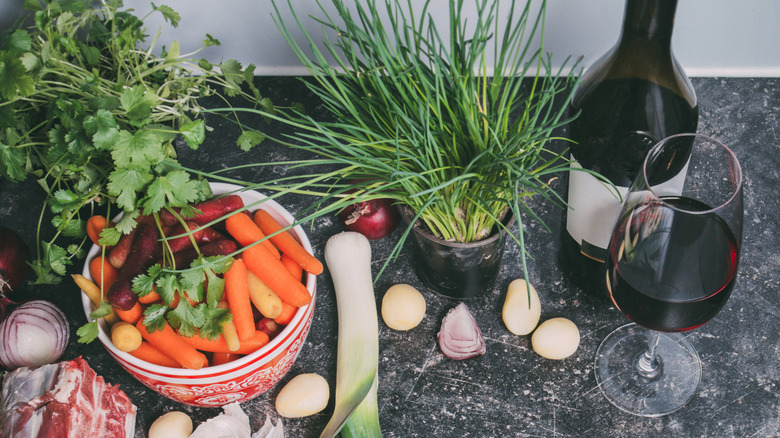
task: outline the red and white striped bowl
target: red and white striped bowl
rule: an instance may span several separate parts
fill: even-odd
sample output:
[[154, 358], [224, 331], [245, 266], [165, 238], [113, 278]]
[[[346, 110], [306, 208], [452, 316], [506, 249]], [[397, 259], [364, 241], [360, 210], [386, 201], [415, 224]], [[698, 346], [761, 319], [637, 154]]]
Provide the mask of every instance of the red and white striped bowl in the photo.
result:
[[[208, 367], [198, 370], [179, 369], [160, 366], [143, 361], [114, 347], [109, 335], [108, 327], [101, 321], [98, 339], [117, 362], [134, 377], [146, 386], [168, 398], [189, 405], [205, 407], [217, 407], [233, 402], [244, 402], [255, 398], [277, 384], [289, 370], [303, 347], [312, 322], [316, 296], [316, 276], [307, 273], [306, 286], [313, 298], [309, 305], [299, 308], [292, 320], [280, 333], [265, 346], [255, 352], [223, 365]], [[249, 190], [239, 191], [241, 187], [229, 184], [211, 183], [212, 189], [216, 195], [234, 192], [241, 196], [246, 206], [267, 198], [258, 192]], [[289, 225], [294, 221], [292, 215], [275, 201], [268, 199], [251, 209], [261, 208], [268, 211], [280, 224]], [[312, 252], [312, 247], [301, 226], [295, 226], [290, 231], [308, 252]], [[84, 276], [91, 279], [88, 262], [99, 253], [100, 248], [94, 245], [89, 252], [83, 271]], [[82, 293], [82, 303], [86, 316], [94, 309], [87, 295]]]

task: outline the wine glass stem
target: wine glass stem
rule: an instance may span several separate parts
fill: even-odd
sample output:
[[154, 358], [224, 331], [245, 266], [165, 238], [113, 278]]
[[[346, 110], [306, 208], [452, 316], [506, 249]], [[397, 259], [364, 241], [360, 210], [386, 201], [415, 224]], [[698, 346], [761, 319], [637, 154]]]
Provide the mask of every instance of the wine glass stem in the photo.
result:
[[648, 347], [646, 351], [640, 354], [635, 361], [635, 369], [638, 374], [643, 377], [651, 380], [656, 378], [662, 374], [663, 370], [663, 365], [661, 359], [656, 352], [659, 340], [660, 340], [660, 333], [656, 331], [650, 331], [648, 337]]

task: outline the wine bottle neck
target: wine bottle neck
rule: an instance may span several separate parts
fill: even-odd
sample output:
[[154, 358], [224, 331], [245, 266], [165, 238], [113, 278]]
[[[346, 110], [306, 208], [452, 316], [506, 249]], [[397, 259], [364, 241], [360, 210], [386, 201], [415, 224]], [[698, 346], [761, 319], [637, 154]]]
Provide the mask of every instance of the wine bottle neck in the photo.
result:
[[670, 45], [677, 3], [677, 0], [626, 0], [626, 5], [621, 40], [630, 37], [644, 39], [648, 39], [659, 40], [665, 44]]

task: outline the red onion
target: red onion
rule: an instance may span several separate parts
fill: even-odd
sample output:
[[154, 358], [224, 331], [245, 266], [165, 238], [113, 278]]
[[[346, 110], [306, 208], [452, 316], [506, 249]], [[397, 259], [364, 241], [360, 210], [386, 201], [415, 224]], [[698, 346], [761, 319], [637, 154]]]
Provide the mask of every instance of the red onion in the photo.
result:
[[27, 247], [22, 239], [13, 231], [0, 225], [0, 321], [5, 314], [5, 308], [10, 304], [15, 304], [5, 296], [22, 284], [26, 279], [30, 269], [27, 263], [29, 257], [29, 253]]
[[477, 323], [465, 303], [461, 303], [450, 310], [444, 318], [438, 336], [439, 345], [442, 352], [450, 359], [459, 360], [466, 359], [486, 354], [486, 346]]
[[11, 370], [21, 367], [33, 367], [56, 362], [63, 354], [69, 338], [69, 331], [67, 319], [61, 310], [52, 303], [42, 300], [33, 300], [25, 303], [10, 312], [5, 320], [0, 323], [0, 364], [7, 369]]
[[390, 199], [382, 198], [355, 203], [349, 206], [340, 212], [338, 216], [345, 228], [350, 231], [355, 231], [361, 233], [369, 240], [379, 239], [388, 235], [396, 229], [400, 221], [400, 213], [393, 205]]

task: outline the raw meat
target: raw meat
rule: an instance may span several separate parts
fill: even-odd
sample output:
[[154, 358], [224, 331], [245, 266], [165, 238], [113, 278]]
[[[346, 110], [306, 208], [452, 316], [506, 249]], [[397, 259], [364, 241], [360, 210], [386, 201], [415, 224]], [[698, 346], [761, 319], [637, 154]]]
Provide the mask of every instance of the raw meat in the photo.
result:
[[118, 386], [108, 384], [90, 368], [86, 361], [79, 357], [73, 360], [32, 368], [20, 368], [4, 375], [0, 405], [0, 438], [74, 438], [125, 437], [130, 438], [134, 437], [136, 409], [127, 396]]

